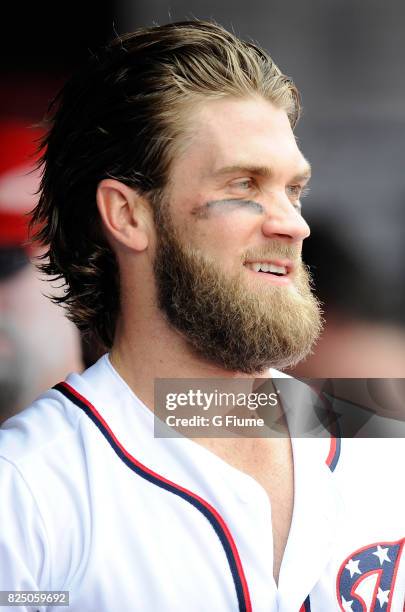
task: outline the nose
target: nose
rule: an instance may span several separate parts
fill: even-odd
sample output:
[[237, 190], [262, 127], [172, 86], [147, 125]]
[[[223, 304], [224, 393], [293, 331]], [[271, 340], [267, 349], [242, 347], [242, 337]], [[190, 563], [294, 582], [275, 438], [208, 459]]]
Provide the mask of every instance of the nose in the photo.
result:
[[306, 222], [298, 208], [293, 205], [286, 195], [281, 197], [269, 207], [264, 222], [263, 220], [262, 231], [266, 237], [282, 239], [290, 243], [301, 242], [310, 235], [310, 229], [308, 223]]

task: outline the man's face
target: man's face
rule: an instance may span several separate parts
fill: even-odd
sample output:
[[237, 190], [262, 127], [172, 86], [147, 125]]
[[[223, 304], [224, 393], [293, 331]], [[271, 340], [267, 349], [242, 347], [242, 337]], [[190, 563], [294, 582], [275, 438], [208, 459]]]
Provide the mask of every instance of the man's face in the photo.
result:
[[295, 363], [306, 355], [319, 334], [321, 323], [319, 305], [310, 290], [308, 275], [301, 261], [302, 240], [309, 235], [309, 229], [300, 212], [300, 197], [309, 178], [309, 166], [297, 147], [286, 113], [260, 98], [240, 100], [228, 99], [205, 102], [189, 118], [190, 137], [186, 150], [173, 162], [169, 184], [156, 216], [157, 244], [155, 266], [159, 305], [172, 325], [184, 336], [199, 356], [228, 370], [254, 374], [271, 367], [283, 367]]

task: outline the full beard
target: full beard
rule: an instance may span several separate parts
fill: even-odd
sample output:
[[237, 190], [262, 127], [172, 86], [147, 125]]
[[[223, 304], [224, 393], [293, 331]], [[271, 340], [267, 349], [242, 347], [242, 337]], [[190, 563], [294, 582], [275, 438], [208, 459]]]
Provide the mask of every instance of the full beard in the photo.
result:
[[157, 286], [158, 304], [169, 322], [186, 340], [194, 353], [205, 360], [226, 370], [252, 375], [262, 373], [269, 368], [284, 368], [293, 366], [309, 354], [322, 329], [322, 317], [319, 303], [311, 291], [311, 281], [309, 272], [292, 248], [273, 240], [266, 248], [267, 256], [262, 249], [256, 260], [294, 255], [293, 260], [297, 262], [293, 286], [278, 286], [260, 282], [255, 286], [250, 287], [244, 278], [247, 272], [242, 265], [248, 254], [242, 259], [240, 272], [231, 277], [226, 276], [214, 261], [196, 249], [183, 243], [172, 224], [169, 213], [163, 204], [154, 215], [159, 229], [154, 267]]

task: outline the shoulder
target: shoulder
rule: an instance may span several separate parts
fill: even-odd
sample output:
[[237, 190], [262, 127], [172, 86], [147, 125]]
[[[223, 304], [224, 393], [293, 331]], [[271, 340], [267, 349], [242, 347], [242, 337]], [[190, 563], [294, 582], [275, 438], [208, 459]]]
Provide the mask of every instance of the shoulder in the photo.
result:
[[81, 415], [71, 404], [68, 400], [55, 390], [51, 389], [41, 396], [28, 407], [5, 422], [0, 429], [0, 456], [17, 465], [21, 465], [34, 461], [35, 457], [47, 452], [52, 445], [65, 443], [67, 439], [74, 437]]
[[[75, 446], [79, 449], [82, 445], [81, 433], [89, 425], [88, 420], [69, 398], [56, 388], [52, 388], [42, 395], [29, 406], [21, 412], [5, 421], [0, 429], [0, 456], [22, 469], [25, 465], [28, 466], [41, 457], [69, 454]], [[90, 378], [94, 386], [98, 387], [106, 368], [105, 361], [103, 357], [99, 362], [80, 375], [72, 374], [67, 378], [67, 382], [71, 382], [79, 390], [87, 390], [87, 382]]]
[[[78, 470], [74, 466], [78, 464], [77, 458], [79, 454], [76, 433], [80, 417], [56, 391], [51, 390], [42, 396], [26, 409], [4, 423], [0, 431], [0, 488], [3, 502], [0, 506], [0, 522], [4, 528], [0, 534], [0, 546], [7, 567], [6, 572], [0, 579], [2, 589], [11, 584], [16, 589], [50, 589], [52, 560], [57, 558], [59, 552], [66, 559], [72, 559], [71, 546], [60, 537], [60, 526], [71, 524], [80, 528], [72, 501], [72, 488], [69, 481], [71, 468], [77, 475]], [[61, 576], [68, 575], [68, 564], [60, 562]]]
[[[19, 588], [49, 588], [51, 577], [57, 588], [74, 576], [88, 548], [91, 531], [91, 513], [92, 485], [89, 479], [89, 470], [99, 458], [99, 436], [94, 436], [94, 425], [77, 406], [56, 389], [51, 389], [24, 410], [6, 421], [0, 429], [0, 489], [2, 493], [2, 502], [0, 506], [0, 523], [7, 528], [0, 531], [0, 545], [8, 565], [8, 575], [3, 579]], [[73, 375], [67, 379], [85, 386], [83, 376]], [[20, 563], [20, 559], [25, 559], [23, 573]], [[3, 583], [0, 575], [0, 589]]]

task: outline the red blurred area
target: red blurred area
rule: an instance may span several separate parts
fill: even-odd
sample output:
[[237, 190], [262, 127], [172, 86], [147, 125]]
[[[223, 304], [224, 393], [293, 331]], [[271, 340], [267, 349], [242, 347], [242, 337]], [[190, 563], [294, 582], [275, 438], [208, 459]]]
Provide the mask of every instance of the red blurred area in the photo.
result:
[[14, 119], [3, 119], [0, 123], [0, 141], [2, 145], [0, 149], [0, 248], [23, 245], [27, 245], [28, 237], [28, 225], [30, 218], [29, 214], [35, 205], [38, 197], [37, 192], [39, 184], [40, 172], [36, 167], [39, 157], [39, 143], [44, 134], [44, 130], [38, 127], [31, 127], [27, 121]]

